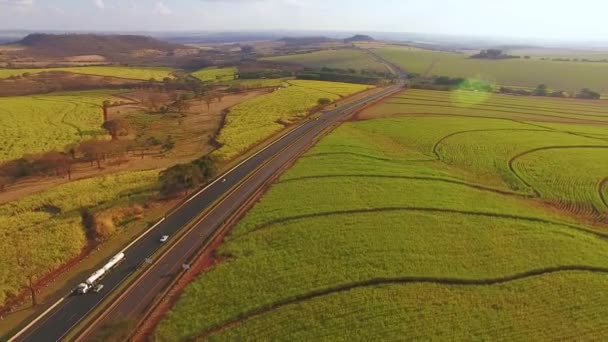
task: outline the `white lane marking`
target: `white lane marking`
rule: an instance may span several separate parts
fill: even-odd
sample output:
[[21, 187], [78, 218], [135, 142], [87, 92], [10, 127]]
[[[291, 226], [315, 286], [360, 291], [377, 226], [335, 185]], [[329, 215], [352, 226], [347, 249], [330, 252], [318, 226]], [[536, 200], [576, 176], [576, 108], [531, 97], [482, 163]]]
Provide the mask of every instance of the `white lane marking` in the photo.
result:
[[[193, 200], [210, 187], [229, 174], [247, 162], [260, 154], [269, 148], [293, 133], [308, 123], [309, 122], [305, 122], [290, 131], [248, 158], [244, 160], [229, 170], [192, 196], [184, 203], [187, 203]], [[13, 342], [28, 329], [36, 323], [57, 306], [66, 298], [64, 297], [59, 300], [20, 331], [8, 340], [8, 342]], [[154, 225], [139, 236], [121, 251], [123, 253], [164, 221], [167, 217], [163, 217]], [[351, 109], [360, 105], [363, 100], [359, 101], [361, 102], [352, 103], [343, 107], [332, 113], [335, 114], [343, 113]], [[368, 101], [372, 101], [381, 96], [381, 94], [377, 94], [376, 96], [372, 96]]]
[[8, 342], [13, 342], [27, 330], [30, 328], [35, 324], [47, 314], [60, 304], [62, 302], [65, 300], [65, 296], [56, 302], [35, 319], [9, 339]]
[[209, 188], [220, 180], [224, 178], [232, 172], [250, 160], [254, 158], [266, 150], [282, 140], [296, 131], [306, 124], [308, 123], [306, 122], [298, 126], [293, 129], [277, 139], [270, 144], [266, 146], [262, 149], [241, 162], [218, 177], [212, 182], [202, 189], [190, 197], [185, 203], [187, 203], [193, 200]]
[[141, 234], [133, 241], [123, 249], [122, 248], [121, 253], [125, 253], [124, 252], [131, 247], [142, 238], [154, 229], [164, 221], [165, 221], [166, 217], [163, 217], [155, 224], [147, 230]]

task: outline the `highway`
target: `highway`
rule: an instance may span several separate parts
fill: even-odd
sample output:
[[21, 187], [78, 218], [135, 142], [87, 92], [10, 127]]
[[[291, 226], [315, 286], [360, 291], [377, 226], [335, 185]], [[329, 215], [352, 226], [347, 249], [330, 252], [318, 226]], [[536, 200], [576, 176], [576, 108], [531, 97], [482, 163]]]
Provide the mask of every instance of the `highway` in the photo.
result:
[[115, 303], [108, 316], [117, 319], [140, 316], [149, 306], [157, 295], [168, 285], [181, 270], [183, 264], [198, 252], [219, 227], [245, 203], [252, 194], [287, 163], [305, 151], [319, 134], [351, 113], [374, 101], [396, 92], [402, 87], [402, 83], [321, 114], [319, 119], [306, 121], [265, 148], [218, 178], [208, 186], [194, 195], [186, 202], [124, 251], [127, 259], [108, 274], [102, 281], [104, 288], [99, 294], [68, 295], [30, 327], [22, 331], [9, 341], [58, 341], [65, 337], [67, 333], [83, 319], [124, 281], [162, 246], [158, 239], [163, 235], [176, 236], [180, 230], [186, 227], [203, 212], [208, 211], [179, 241], [175, 242], [170, 240], [166, 243], [173, 243], [168, 252], [164, 253], [162, 259], [154, 262]]

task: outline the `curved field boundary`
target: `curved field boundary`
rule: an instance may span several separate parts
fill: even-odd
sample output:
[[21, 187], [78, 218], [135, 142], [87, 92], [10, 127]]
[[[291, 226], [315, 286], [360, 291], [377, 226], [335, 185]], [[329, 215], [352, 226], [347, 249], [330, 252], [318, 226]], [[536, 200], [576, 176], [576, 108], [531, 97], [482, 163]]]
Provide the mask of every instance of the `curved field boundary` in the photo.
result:
[[457, 180], [453, 179], [428, 177], [410, 176], [380, 175], [352, 174], [342, 174], [338, 175], [323, 175], [292, 178], [279, 181], [277, 184], [313, 179], [342, 178], [348, 177], [357, 178], [368, 178], [391, 179], [418, 180], [423, 181], [440, 182], [465, 186], [473, 188], [478, 190], [487, 191], [503, 195], [507, 195], [531, 198], [533, 197], [532, 195], [519, 193], [513, 191], [503, 190]]
[[557, 131], [542, 129], [535, 129], [513, 128], [506, 128], [504, 129], [482, 129], [468, 130], [453, 132], [439, 139], [434, 145], [432, 150], [433, 154], [437, 157], [438, 160], [441, 160], [441, 157], [437, 151], [439, 146], [446, 140], [457, 135], [472, 133], [490, 132], [505, 131], [521, 131], [544, 132], [552, 132], [564, 133]]
[[[552, 118], [557, 119], [555, 118], [563, 119], [594, 123], [599, 123], [604, 125], [608, 124], [608, 116], [601, 116], [607, 119], [605, 120], [597, 120], [574, 117], [533, 113], [528, 113], [495, 109], [479, 109], [482, 111], [487, 112], [506, 113], [511, 115], [515, 114], [527, 116], [535, 116]], [[386, 102], [386, 104], [393, 104], [397, 105], [401, 104], [406, 105], [426, 107], [446, 108], [455, 109], [467, 109], [465, 108], [450, 106], [435, 105], [427, 104], [408, 103], [394, 102]], [[587, 115], [576, 114], [579, 116], [585, 116]], [[476, 117], [481, 117], [480, 115]]]
[[339, 293], [347, 292], [356, 289], [374, 287], [384, 285], [395, 285], [428, 284], [454, 286], [489, 286], [498, 285], [525, 279], [544, 276], [556, 273], [573, 272], [586, 272], [600, 274], [608, 274], [608, 268], [580, 265], [566, 265], [560, 266], [536, 269], [512, 275], [494, 278], [476, 279], [437, 277], [410, 276], [389, 278], [378, 278], [343, 284], [298, 295], [278, 301], [274, 303], [250, 310], [241, 314], [234, 318], [218, 324], [197, 336], [193, 340], [205, 339], [237, 324], [282, 308], [286, 306], [297, 304], [317, 298]]
[[[508, 166], [511, 172], [520, 180], [527, 186], [533, 189], [535, 188], [519, 174], [514, 167], [514, 164], [518, 159], [530, 154], [536, 153], [536, 152], [549, 150], [570, 149], [608, 149], [608, 146], [594, 145], [574, 145], [570, 146], [549, 146], [533, 149], [520, 153], [508, 160]], [[608, 182], [608, 177], [599, 184], [598, 189], [599, 194], [600, 198], [606, 207], [608, 208], [608, 202], [603, 193], [603, 188]], [[533, 190], [536, 192], [540, 195], [540, 194], [537, 190]]]
[[320, 153], [314, 153], [308, 154], [300, 158], [301, 159], [309, 157], [325, 156], [334, 155], [346, 155], [358, 157], [375, 160], [399, 164], [403, 162], [433, 162], [438, 159], [416, 159], [412, 160], [404, 159], [395, 159], [385, 158], [358, 153], [350, 152], [322, 152]]
[[368, 209], [362, 209], [342, 210], [326, 212], [307, 214], [281, 218], [269, 221], [254, 227], [241, 234], [234, 232], [233, 237], [237, 238], [243, 236], [280, 224], [284, 224], [290, 222], [314, 218], [344, 215], [350, 215], [372, 213], [409, 211], [414, 212], [439, 213], [443, 213], [467, 215], [494, 218], [499, 218], [549, 224], [566, 227], [583, 233], [590, 234], [603, 239], [608, 239], [608, 233], [604, 233], [592, 230], [575, 225], [563, 222], [557, 222], [534, 217], [475, 211], [422, 207], [412, 207], [404, 206], [402, 207], [387, 207]]
[[[532, 111], [536, 111], [572, 115], [576, 115], [595, 116], [604, 117], [608, 118], [608, 112], [604, 111], [590, 110], [583, 107], [579, 110], [585, 112], [593, 113], [602, 114], [604, 115], [583, 114], [568, 111], [547, 109], [547, 107], [536, 106], [520, 105], [495, 102], [477, 104], [473, 102], [460, 101], [460, 103], [472, 105], [472, 108], [487, 107], [492, 107], [512, 109], [528, 109]], [[408, 100], [430, 101], [434, 102], [445, 103], [452, 103], [454, 102], [445, 99], [437, 100], [427, 98], [409, 97], [395, 97], [395, 99]], [[574, 109], [571, 111], [579, 111]]]
[[600, 198], [605, 206], [608, 208], [608, 198], [606, 198], [606, 196], [603, 191], [604, 187], [605, 189], [606, 187], [608, 192], [608, 177], [605, 177], [600, 183], [598, 187], [598, 190]]

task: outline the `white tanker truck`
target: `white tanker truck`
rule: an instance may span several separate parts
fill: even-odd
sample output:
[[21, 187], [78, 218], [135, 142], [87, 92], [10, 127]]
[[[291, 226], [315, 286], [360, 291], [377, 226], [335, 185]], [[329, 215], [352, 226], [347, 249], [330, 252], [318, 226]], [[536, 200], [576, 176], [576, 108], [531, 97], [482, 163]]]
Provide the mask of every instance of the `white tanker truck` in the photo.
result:
[[85, 294], [91, 289], [113, 268], [117, 266], [120, 262], [124, 261], [125, 257], [124, 253], [119, 253], [113, 257], [100, 269], [96, 271], [82, 283], [77, 286], [76, 291], [79, 294]]

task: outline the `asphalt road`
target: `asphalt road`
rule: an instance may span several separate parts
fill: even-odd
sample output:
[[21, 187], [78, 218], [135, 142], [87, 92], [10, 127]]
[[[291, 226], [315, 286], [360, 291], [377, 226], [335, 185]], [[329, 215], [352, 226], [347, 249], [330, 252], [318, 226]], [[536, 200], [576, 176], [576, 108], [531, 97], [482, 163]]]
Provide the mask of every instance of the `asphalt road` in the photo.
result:
[[[180, 271], [183, 263], [191, 258], [205, 243], [208, 238], [269, 178], [291, 159], [305, 151], [313, 139], [329, 126], [337, 122], [349, 113], [364, 106], [368, 103], [398, 90], [400, 86], [393, 86], [383, 91], [345, 105], [321, 115], [318, 120], [310, 120], [280, 138], [263, 150], [224, 175], [171, 214], [160, 224], [125, 251], [126, 260], [108, 274], [102, 281], [104, 288], [100, 293], [68, 296], [60, 303], [14, 341], [59, 341], [78, 323], [101, 302], [149, 257], [153, 255], [161, 245], [158, 238], [163, 235], [173, 236], [220, 198], [230, 193], [217, 205], [165, 255], [161, 261], [154, 264], [149, 272], [137, 281], [136, 285], [116, 305], [108, 317], [115, 319], [130, 317], [141, 314], [151, 303], [159, 292], [165, 288]], [[237, 191], [230, 190], [238, 185]], [[218, 181], [225, 178], [225, 182]]]

